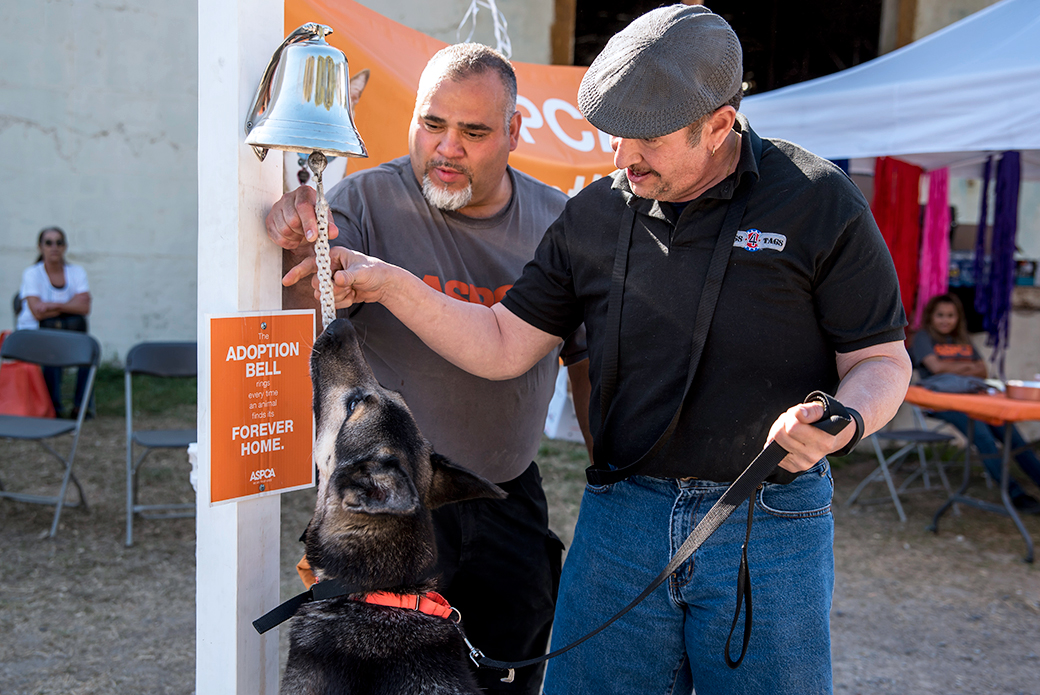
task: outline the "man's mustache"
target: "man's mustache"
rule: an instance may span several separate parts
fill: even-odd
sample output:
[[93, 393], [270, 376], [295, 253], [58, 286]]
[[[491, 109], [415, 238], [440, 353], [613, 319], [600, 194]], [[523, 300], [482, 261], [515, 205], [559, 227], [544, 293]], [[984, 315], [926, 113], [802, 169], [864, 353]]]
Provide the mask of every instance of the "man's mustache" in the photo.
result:
[[438, 168], [447, 169], [463, 175], [471, 179], [473, 178], [469, 169], [463, 166], [453, 164], [443, 160], [430, 160], [425, 167], [425, 173], [428, 174], [434, 168]]

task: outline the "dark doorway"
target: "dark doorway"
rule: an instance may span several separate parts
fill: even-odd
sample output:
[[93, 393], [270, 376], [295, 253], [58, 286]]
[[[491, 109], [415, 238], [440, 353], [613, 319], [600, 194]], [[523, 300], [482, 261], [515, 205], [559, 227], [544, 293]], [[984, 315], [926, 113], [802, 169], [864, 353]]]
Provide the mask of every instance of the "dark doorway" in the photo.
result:
[[657, 0], [577, 0], [575, 19], [574, 65], [588, 66], [601, 51], [611, 36], [621, 30], [637, 17], [664, 4]]
[[[876, 57], [880, 28], [882, 0], [802, 0], [796, 3], [773, 0], [706, 0], [703, 4], [724, 17], [733, 27], [741, 41], [744, 51], [746, 94], [759, 93], [843, 70]], [[611, 36], [640, 15], [665, 3], [650, 1], [576, 0], [574, 65], [589, 65]]]

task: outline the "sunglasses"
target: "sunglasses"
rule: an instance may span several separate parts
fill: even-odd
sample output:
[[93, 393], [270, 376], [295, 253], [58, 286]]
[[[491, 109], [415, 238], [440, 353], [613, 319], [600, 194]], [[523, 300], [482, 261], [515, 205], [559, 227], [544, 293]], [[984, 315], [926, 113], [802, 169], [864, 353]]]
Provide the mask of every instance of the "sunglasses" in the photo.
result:
[[66, 241], [60, 240], [47, 239], [42, 242], [43, 246], [49, 247], [56, 246], [61, 247], [65, 246]]

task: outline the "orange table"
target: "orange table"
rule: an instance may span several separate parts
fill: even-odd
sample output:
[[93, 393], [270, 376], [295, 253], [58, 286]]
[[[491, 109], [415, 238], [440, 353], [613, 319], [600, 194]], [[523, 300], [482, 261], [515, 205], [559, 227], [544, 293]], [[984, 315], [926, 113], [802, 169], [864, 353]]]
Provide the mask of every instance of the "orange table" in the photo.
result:
[[[906, 402], [934, 411], [960, 411], [972, 420], [994, 425], [1001, 425], [1030, 420], [1040, 420], [1040, 402], [1010, 399], [1002, 394], [954, 394], [931, 391], [919, 386], [910, 386], [905, 397]], [[952, 505], [960, 503], [1008, 516], [1014, 521], [1027, 545], [1026, 562], [1033, 562], [1033, 542], [1012, 503], [1008, 491], [1010, 463], [1012, 451], [1010, 426], [1005, 429], [1000, 486], [1002, 505], [997, 505], [965, 495], [969, 483], [971, 446], [973, 427], [969, 427], [969, 445], [966, 449], [963, 480], [960, 488], [952, 494], [935, 515], [930, 529], [937, 533], [939, 519]]]

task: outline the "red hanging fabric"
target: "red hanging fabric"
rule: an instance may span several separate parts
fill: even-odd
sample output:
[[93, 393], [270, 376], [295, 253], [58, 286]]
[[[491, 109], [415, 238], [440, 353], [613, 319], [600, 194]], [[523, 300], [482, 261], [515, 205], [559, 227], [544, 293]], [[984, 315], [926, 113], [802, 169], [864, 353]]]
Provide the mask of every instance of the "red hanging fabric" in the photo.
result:
[[872, 212], [888, 247], [896, 268], [904, 310], [909, 318], [913, 309], [918, 282], [919, 248], [921, 230], [919, 197], [921, 168], [891, 157], [878, 157], [875, 164], [874, 192], [871, 206]]

